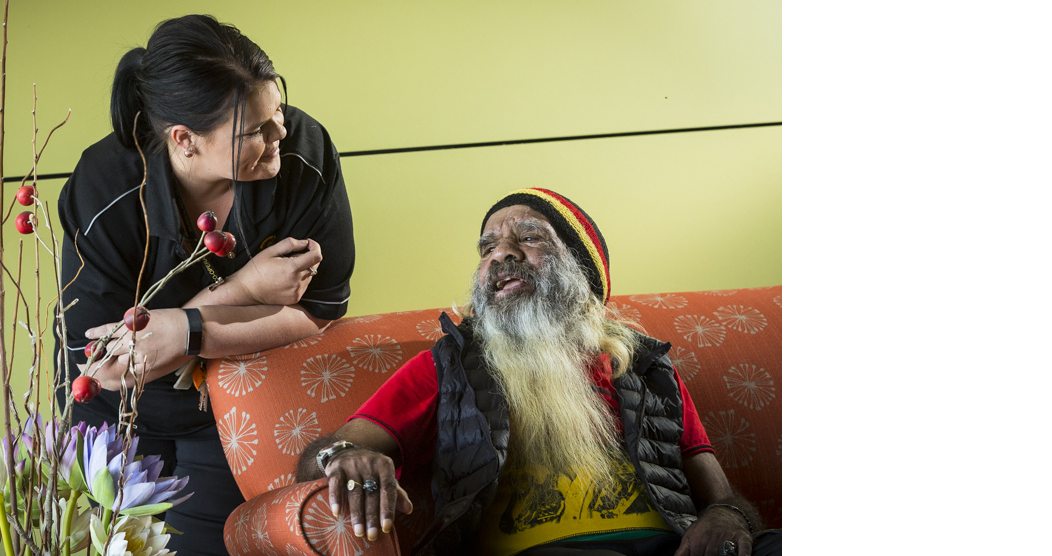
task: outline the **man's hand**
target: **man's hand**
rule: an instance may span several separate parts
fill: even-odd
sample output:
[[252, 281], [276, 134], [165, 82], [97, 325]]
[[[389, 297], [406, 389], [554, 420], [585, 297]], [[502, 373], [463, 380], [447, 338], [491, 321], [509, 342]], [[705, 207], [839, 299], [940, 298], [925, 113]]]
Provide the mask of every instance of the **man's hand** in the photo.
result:
[[714, 507], [705, 511], [696, 522], [689, 527], [685, 533], [679, 548], [674, 556], [724, 556], [722, 548], [726, 541], [730, 541], [735, 544], [738, 556], [750, 556], [752, 549], [752, 538], [742, 517], [731, 509], [722, 507]]
[[[752, 549], [751, 528], [760, 526], [758, 515], [750, 503], [734, 491], [713, 453], [703, 452], [686, 457], [683, 461], [683, 470], [690, 486], [692, 498], [698, 508], [705, 508], [695, 523], [687, 529], [675, 556], [723, 556], [723, 544], [728, 541], [734, 542], [737, 556], [750, 556]], [[719, 504], [728, 504], [740, 509], [744, 514], [740, 514], [732, 509]], [[749, 515], [748, 524], [744, 515]]]
[[[183, 309], [159, 309], [150, 311], [150, 321], [146, 327], [136, 333], [134, 373], [139, 374], [143, 372], [143, 361], [147, 362], [151, 372], [147, 378], [148, 382], [175, 370], [189, 358], [185, 354], [188, 323]], [[98, 379], [104, 389], [117, 391], [121, 386], [121, 376], [128, 367], [130, 354], [131, 331], [124, 328], [123, 323], [109, 323], [86, 330], [85, 336], [89, 339], [98, 339], [113, 329], [117, 324], [121, 324], [121, 328], [110, 340], [106, 347], [107, 353], [112, 354], [113, 358], [99, 368], [94, 376]], [[133, 379], [128, 377], [129, 386]]]
[[[369, 541], [378, 539], [379, 529], [388, 534], [392, 529], [396, 511], [406, 514], [412, 513], [413, 506], [406, 492], [399, 485], [395, 476], [395, 465], [391, 458], [375, 451], [360, 447], [345, 450], [332, 457], [325, 470], [329, 485], [329, 503], [334, 515], [344, 512], [349, 512], [354, 533], [358, 538], [366, 534]], [[362, 488], [366, 481], [375, 482], [378, 488], [370, 492]], [[349, 491], [348, 485], [354, 486]]]
[[318, 243], [310, 239], [301, 240], [287, 237], [257, 254], [249, 263], [229, 277], [228, 282], [241, 288], [247, 298], [260, 305], [279, 305], [286, 306], [298, 303], [322, 261], [321, 247]]

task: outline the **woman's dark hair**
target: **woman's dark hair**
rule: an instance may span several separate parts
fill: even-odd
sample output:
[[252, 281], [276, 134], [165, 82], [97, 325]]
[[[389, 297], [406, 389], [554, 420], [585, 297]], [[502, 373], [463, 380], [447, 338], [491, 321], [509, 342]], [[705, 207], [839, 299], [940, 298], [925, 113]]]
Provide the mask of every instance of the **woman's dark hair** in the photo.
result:
[[138, 141], [143, 150], [155, 153], [163, 152], [165, 145], [165, 131], [170, 125], [182, 124], [199, 134], [210, 133], [225, 121], [230, 110], [234, 111], [235, 138], [239, 126], [243, 126], [244, 106], [248, 94], [260, 84], [277, 79], [285, 86], [284, 79], [275, 72], [272, 62], [263, 50], [233, 26], [219, 23], [214, 17], [207, 15], [189, 15], [160, 22], [145, 48], [134, 48], [124, 55], [117, 66], [111, 97], [111, 117], [116, 137], [126, 147], [135, 149], [134, 125], [137, 112], [141, 112], [138, 128]]

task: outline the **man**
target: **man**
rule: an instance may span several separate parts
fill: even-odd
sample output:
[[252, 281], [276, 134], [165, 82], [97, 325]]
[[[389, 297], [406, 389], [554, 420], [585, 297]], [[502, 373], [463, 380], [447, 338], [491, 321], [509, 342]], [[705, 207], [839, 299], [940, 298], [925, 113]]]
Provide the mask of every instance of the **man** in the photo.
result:
[[640, 334], [604, 314], [610, 288], [607, 245], [591, 217], [568, 199], [545, 189], [516, 190], [493, 206], [483, 220], [479, 264], [464, 322], [457, 327], [443, 314], [444, 335], [433, 347], [410, 360], [334, 434], [311, 443], [300, 460], [299, 480], [327, 477], [333, 513], [348, 511], [356, 534], [373, 539], [391, 529], [396, 512], [410, 512], [413, 506], [395, 478], [396, 466], [406, 470], [432, 465], [436, 518], [413, 552], [507, 556], [780, 554], [780, 532], [767, 532], [753, 540], [760, 524], [756, 509], [734, 492], [717, 462], [692, 401], [666, 355], [671, 346]]

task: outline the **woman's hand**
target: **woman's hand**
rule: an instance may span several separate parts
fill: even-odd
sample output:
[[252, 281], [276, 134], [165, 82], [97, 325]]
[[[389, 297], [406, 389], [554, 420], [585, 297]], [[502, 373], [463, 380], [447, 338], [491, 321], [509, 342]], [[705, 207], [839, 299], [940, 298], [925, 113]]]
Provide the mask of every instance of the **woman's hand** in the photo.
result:
[[[136, 332], [134, 373], [141, 375], [144, 370], [143, 362], [147, 362], [150, 373], [146, 378], [146, 382], [156, 379], [176, 369], [189, 358], [185, 354], [188, 326], [187, 318], [183, 309], [159, 309], [150, 311], [150, 321], [144, 329]], [[112, 354], [112, 358], [98, 368], [94, 375], [104, 389], [117, 391], [121, 386], [121, 376], [128, 367], [132, 333], [121, 323], [110, 323], [92, 328], [85, 333], [86, 337], [93, 340], [100, 338], [120, 324], [121, 328], [110, 340], [106, 346], [106, 354]], [[133, 377], [127, 377], [126, 382], [130, 385]]]
[[298, 303], [322, 261], [321, 246], [311, 239], [302, 240], [291, 238], [287, 238], [260, 252], [247, 264], [231, 276], [228, 281], [239, 286], [254, 303], [250, 304], [289, 306]]

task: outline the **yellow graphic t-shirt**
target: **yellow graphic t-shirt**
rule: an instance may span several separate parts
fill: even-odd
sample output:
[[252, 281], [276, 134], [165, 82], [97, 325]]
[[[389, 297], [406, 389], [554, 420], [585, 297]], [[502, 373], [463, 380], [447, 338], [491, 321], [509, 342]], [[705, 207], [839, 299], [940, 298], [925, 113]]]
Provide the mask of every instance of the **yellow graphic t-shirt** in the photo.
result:
[[658, 512], [648, 502], [642, 485], [629, 463], [623, 463], [618, 472], [618, 487], [612, 492], [597, 492], [589, 477], [557, 475], [537, 470], [529, 472], [506, 469], [502, 475], [493, 503], [484, 511], [480, 530], [479, 553], [496, 556], [510, 556], [533, 546], [578, 536], [612, 532], [641, 531], [665, 532], [671, 530]]

